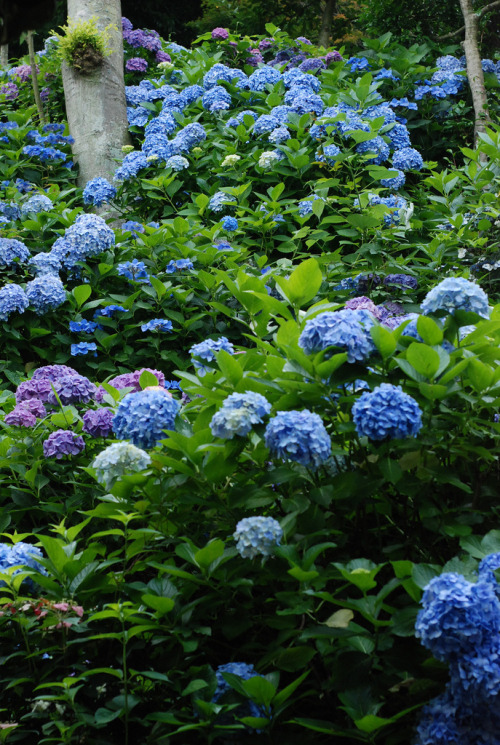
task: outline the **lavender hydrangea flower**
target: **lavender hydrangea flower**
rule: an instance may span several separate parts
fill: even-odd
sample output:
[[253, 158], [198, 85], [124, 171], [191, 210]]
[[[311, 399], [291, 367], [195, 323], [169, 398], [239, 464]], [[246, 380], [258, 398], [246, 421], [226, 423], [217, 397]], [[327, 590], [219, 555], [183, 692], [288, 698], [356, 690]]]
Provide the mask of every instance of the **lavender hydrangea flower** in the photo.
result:
[[71, 431], [63, 430], [57, 430], [49, 435], [49, 436], [43, 443], [43, 450], [45, 457], [54, 457], [58, 460], [68, 455], [77, 455], [85, 449], [85, 444], [83, 438]]
[[4, 321], [8, 319], [11, 314], [15, 312], [23, 313], [29, 307], [29, 301], [23, 288], [16, 284], [12, 283], [4, 286], [0, 289], [0, 320]]
[[46, 415], [46, 409], [42, 401], [36, 398], [30, 398], [32, 399], [25, 400], [18, 404], [15, 408], [22, 408], [27, 410], [37, 418], [44, 418]]
[[132, 444], [127, 442], [114, 443], [98, 454], [92, 464], [92, 466], [96, 471], [96, 476], [99, 482], [103, 484], [106, 489], [110, 489], [117, 480], [126, 474], [138, 472], [145, 470], [152, 463], [151, 458], [148, 453]]
[[113, 430], [112, 425], [114, 416], [114, 412], [110, 409], [101, 407], [100, 409], [94, 410], [89, 409], [83, 416], [83, 431], [95, 438], [101, 437], [104, 438], [111, 436]]
[[488, 301], [488, 297], [480, 286], [461, 277], [450, 277], [445, 279], [441, 282], [428, 293], [421, 305], [422, 313], [427, 314], [442, 310], [452, 314], [457, 310], [462, 310], [474, 312], [485, 318], [489, 318], [490, 312]]
[[229, 35], [228, 31], [226, 29], [219, 27], [217, 27], [212, 30], [211, 34], [211, 38], [218, 41], [227, 39]]
[[59, 398], [61, 404], [65, 405], [73, 403], [85, 403], [90, 401], [94, 398], [97, 388], [89, 379], [84, 376], [78, 374], [74, 375], [68, 375], [62, 376], [52, 383], [54, 389], [48, 396], [48, 402], [54, 405], [58, 404], [57, 398]]
[[245, 393], [234, 393], [225, 399], [221, 409], [211, 418], [210, 427], [213, 435], [221, 438], [232, 439], [234, 435], [245, 436], [251, 431], [253, 425], [262, 423], [262, 417], [267, 416], [271, 410], [271, 405], [263, 395], [249, 391]]
[[317, 468], [328, 460], [331, 454], [331, 441], [322, 421], [318, 415], [307, 410], [298, 411], [279, 412], [271, 419], [265, 430], [265, 442], [273, 456], [289, 461], [293, 461], [312, 468]]
[[148, 67], [148, 62], [144, 58], [138, 57], [134, 57], [136, 58], [131, 58], [127, 61], [125, 65], [125, 69], [130, 72], [145, 72]]
[[270, 517], [257, 516], [243, 519], [238, 522], [233, 537], [237, 542], [236, 547], [239, 553], [242, 558], [253, 558], [258, 555], [267, 556], [272, 555], [274, 547], [280, 544], [283, 535], [283, 531], [278, 521]]
[[[143, 368], [130, 373], [125, 373], [117, 376], [111, 379], [108, 384], [117, 390], [122, 390], [125, 388], [130, 388], [136, 392], [141, 390], [140, 378], [143, 372], [148, 372], [152, 374], [156, 377], [159, 386], [165, 387], [165, 377], [163, 372], [153, 369], [147, 368]], [[96, 401], [101, 402], [106, 391], [103, 387], [99, 387], [96, 393], [95, 398]]]
[[173, 430], [175, 426], [175, 419], [180, 408], [179, 403], [164, 391], [154, 390], [145, 390], [139, 392], [126, 395], [119, 404], [117, 412], [113, 422], [113, 430], [118, 439], [130, 439], [134, 445], [145, 449], [154, 447], [160, 440], [166, 438], [164, 430]]
[[37, 399], [43, 402], [48, 402], [48, 397], [52, 390], [52, 381], [48, 379], [34, 379], [21, 382], [16, 389], [16, 402], [19, 403], [33, 399]]
[[371, 392], [364, 393], [355, 403], [352, 408], [352, 417], [359, 435], [377, 441], [387, 439], [402, 439], [416, 436], [422, 427], [422, 412], [417, 402], [410, 396], [402, 391], [401, 386], [383, 383]]
[[5, 424], [12, 426], [33, 427], [36, 423], [36, 417], [29, 409], [19, 405], [6, 415], [4, 419]]
[[36, 369], [33, 373], [31, 381], [38, 381], [43, 380], [56, 381], [68, 375], [78, 375], [78, 372], [69, 366], [63, 365], [47, 365]]

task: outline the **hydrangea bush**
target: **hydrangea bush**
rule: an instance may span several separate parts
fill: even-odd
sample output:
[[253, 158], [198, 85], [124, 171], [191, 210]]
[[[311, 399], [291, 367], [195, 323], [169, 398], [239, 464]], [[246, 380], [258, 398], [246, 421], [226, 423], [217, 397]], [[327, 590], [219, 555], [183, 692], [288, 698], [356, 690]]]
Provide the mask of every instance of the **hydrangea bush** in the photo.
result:
[[[498, 566], [497, 497], [500, 311], [497, 302], [500, 134], [492, 125], [475, 151], [463, 125], [469, 106], [462, 59], [449, 53], [440, 57], [424, 42], [405, 50], [383, 36], [350, 53], [319, 49], [305, 37], [291, 38], [270, 23], [266, 38], [241, 36], [219, 26], [187, 49], [123, 18], [127, 111], [132, 145], [125, 147], [112, 182], [97, 177], [78, 189], [63, 112], [57, 55], [49, 39], [37, 57], [40, 81], [51, 89], [44, 103], [51, 123], [37, 127], [30, 92], [31, 69], [21, 63], [1, 71], [0, 298], [2, 381], [0, 394], [1, 524], [5, 542], [0, 615], [5, 720], [18, 725], [8, 738], [29, 745], [36, 731], [49, 741], [180, 743], [276, 741], [321, 743], [334, 737], [343, 742], [484, 742], [496, 731]], [[430, 659], [450, 666], [451, 683]], [[498, 77], [498, 65], [489, 59], [487, 76]], [[451, 147], [456, 165], [442, 159]]]

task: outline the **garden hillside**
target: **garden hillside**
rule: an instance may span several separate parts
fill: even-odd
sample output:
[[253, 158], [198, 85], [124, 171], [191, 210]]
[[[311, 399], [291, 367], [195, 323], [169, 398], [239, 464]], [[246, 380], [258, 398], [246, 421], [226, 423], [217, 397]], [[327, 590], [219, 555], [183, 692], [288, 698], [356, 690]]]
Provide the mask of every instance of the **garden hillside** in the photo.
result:
[[[78, 133], [68, 127], [60, 62], [69, 48], [83, 77], [112, 54], [93, 22], [47, 38], [33, 59], [12, 60], [0, 71], [0, 712], [0, 741], [8, 744], [147, 745], [261, 744], [500, 745], [500, 532], [498, 499], [500, 415], [500, 126], [500, 60], [481, 60], [491, 122], [474, 131], [473, 100], [461, 47], [422, 42], [405, 49], [387, 34], [354, 50], [317, 48], [305, 37], [292, 38], [270, 23], [266, 36], [242, 36], [217, 27], [187, 48], [122, 19], [128, 143], [119, 148], [111, 171], [82, 181], [72, 151]], [[92, 49], [72, 44], [78, 31], [97, 40]]]

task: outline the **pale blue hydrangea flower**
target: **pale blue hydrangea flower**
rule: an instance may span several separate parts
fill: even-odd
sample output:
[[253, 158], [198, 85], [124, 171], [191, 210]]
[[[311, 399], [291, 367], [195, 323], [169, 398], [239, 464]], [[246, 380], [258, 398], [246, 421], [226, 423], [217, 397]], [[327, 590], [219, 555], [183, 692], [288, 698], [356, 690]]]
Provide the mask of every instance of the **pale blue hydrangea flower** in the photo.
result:
[[222, 407], [212, 418], [210, 425], [213, 436], [230, 439], [235, 435], [246, 436], [251, 430], [253, 425], [262, 423], [262, 417], [267, 416], [271, 410], [271, 405], [263, 395], [250, 391], [243, 393], [234, 393], [224, 400]]
[[171, 168], [173, 171], [178, 172], [185, 169], [189, 167], [189, 161], [185, 157], [178, 155], [173, 155], [166, 160], [165, 167], [167, 168]]
[[417, 402], [410, 396], [402, 391], [401, 386], [383, 383], [371, 392], [364, 393], [355, 403], [352, 408], [352, 416], [357, 432], [360, 436], [365, 436], [372, 440], [399, 439], [416, 436], [422, 427], [422, 412]]
[[128, 394], [120, 401], [113, 423], [113, 431], [118, 439], [130, 439], [135, 446], [148, 449], [157, 445], [158, 441], [167, 437], [164, 430], [173, 430], [175, 426], [175, 419], [180, 409], [180, 404], [167, 393], [159, 390], [145, 390]]
[[96, 476], [99, 482], [103, 484], [106, 489], [110, 489], [116, 481], [126, 474], [138, 472], [145, 470], [152, 463], [151, 458], [148, 453], [132, 444], [127, 442], [120, 442], [112, 444], [96, 456], [92, 466], [96, 471]]
[[283, 531], [278, 521], [271, 517], [258, 516], [241, 519], [237, 524], [233, 536], [237, 543], [236, 546], [238, 552], [242, 558], [253, 558], [259, 555], [266, 556], [272, 555], [274, 547], [280, 544], [283, 535]]
[[0, 238], [0, 265], [7, 266], [7, 267], [14, 266], [17, 262], [22, 263], [27, 261], [30, 257], [30, 251], [22, 242], [16, 239], [6, 238]]
[[[38, 560], [44, 558], [40, 549], [30, 544], [20, 541], [14, 544], [0, 543], [0, 572], [4, 572], [10, 568], [15, 566], [24, 567], [29, 567], [42, 573], [46, 574], [45, 569], [40, 565]], [[21, 567], [13, 573], [16, 574], [22, 571]]]
[[233, 203], [235, 198], [223, 192], [217, 191], [210, 199], [208, 205], [209, 209], [215, 212], [219, 212], [223, 209], [225, 205]]
[[208, 339], [194, 345], [190, 348], [189, 353], [193, 359], [193, 363], [200, 376], [202, 376], [210, 369], [199, 359], [209, 362], [213, 362], [215, 359], [215, 353], [222, 350], [226, 351], [230, 354], [234, 354], [234, 348], [231, 342], [230, 343], [226, 337], [220, 337], [216, 340]]
[[374, 320], [368, 311], [361, 309], [355, 310], [345, 309], [339, 311], [322, 313], [307, 321], [304, 329], [299, 338], [299, 346], [309, 355], [326, 349], [330, 347], [337, 347], [347, 352], [348, 363], [363, 362], [376, 350], [370, 334], [370, 329], [374, 324]]
[[51, 252], [43, 252], [37, 254], [28, 260], [28, 266], [37, 277], [45, 275], [53, 275], [58, 276], [61, 269], [61, 263], [57, 256]]
[[265, 430], [265, 442], [273, 456], [289, 461], [293, 461], [312, 468], [316, 468], [327, 461], [331, 454], [331, 441], [322, 421], [318, 415], [307, 410], [299, 411], [292, 410], [287, 412], [278, 412], [276, 416], [271, 419]]
[[50, 211], [53, 207], [53, 203], [50, 198], [43, 194], [36, 194], [32, 196], [25, 202], [21, 206], [21, 215], [24, 220], [30, 213], [35, 213], [35, 214], [46, 211]]
[[462, 277], [449, 277], [442, 281], [427, 294], [421, 305], [422, 313], [427, 314], [442, 310], [452, 314], [457, 310], [461, 310], [474, 312], [485, 318], [489, 318], [490, 312], [488, 301], [488, 297], [479, 285], [469, 281]]

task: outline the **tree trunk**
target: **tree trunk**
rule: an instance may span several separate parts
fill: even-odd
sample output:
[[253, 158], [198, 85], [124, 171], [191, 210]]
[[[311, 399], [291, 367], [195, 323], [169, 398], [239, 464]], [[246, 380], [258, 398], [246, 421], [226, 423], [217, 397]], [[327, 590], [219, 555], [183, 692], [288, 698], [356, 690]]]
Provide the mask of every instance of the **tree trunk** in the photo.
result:
[[41, 126], [45, 124], [45, 118], [38, 82], [38, 77], [34, 46], [34, 33], [32, 29], [27, 32], [27, 40], [31, 70], [32, 88]]
[[478, 17], [475, 13], [472, 4], [472, 0], [459, 0], [465, 26], [465, 38], [462, 44], [465, 54], [468, 80], [472, 96], [474, 112], [474, 142], [477, 147], [478, 134], [485, 131], [487, 126], [491, 121], [488, 109], [488, 105], [478, 41], [479, 33]]
[[111, 179], [117, 166], [116, 160], [122, 157], [121, 147], [130, 143], [128, 128], [125, 94], [123, 62], [123, 41], [121, 27], [121, 0], [68, 0], [68, 18], [76, 22], [96, 17], [99, 30], [103, 30], [111, 24], [115, 27], [109, 36], [109, 44], [113, 51], [96, 70], [89, 74], [83, 74], [63, 63], [62, 71], [68, 123], [71, 134], [74, 138], [73, 153], [79, 167], [78, 185], [84, 186], [89, 180], [99, 176]]
[[8, 44], [1, 44], [0, 47], [0, 66], [5, 67], [8, 63]]
[[332, 22], [337, 0], [325, 0], [325, 2], [322, 13], [321, 23], [318, 41], [318, 45], [326, 48], [329, 46]]

